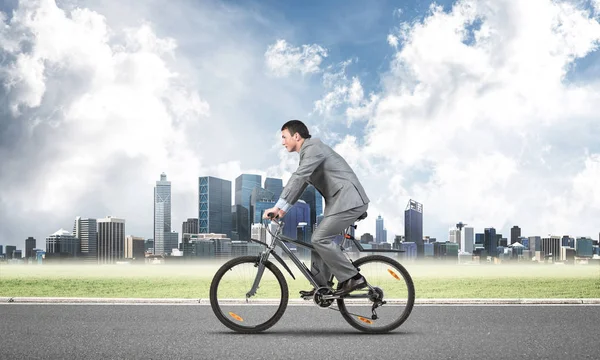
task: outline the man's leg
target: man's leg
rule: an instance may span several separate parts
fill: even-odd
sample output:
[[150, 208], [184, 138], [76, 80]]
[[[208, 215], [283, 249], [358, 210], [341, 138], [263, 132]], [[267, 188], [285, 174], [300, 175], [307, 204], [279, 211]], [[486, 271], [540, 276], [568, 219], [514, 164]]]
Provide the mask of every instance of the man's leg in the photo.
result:
[[321, 273], [317, 275], [318, 280], [320, 285], [324, 285], [329, 279], [330, 270], [340, 283], [353, 277], [357, 274], [357, 270], [342, 252], [338, 245], [333, 242], [336, 236], [349, 226], [355, 222], [357, 218], [367, 210], [368, 204], [340, 213], [324, 217], [316, 229], [312, 236], [311, 241], [315, 249], [319, 256], [312, 258], [313, 268], [316, 266]]
[[321, 287], [325, 286], [329, 286], [328, 282], [329, 282], [332, 273], [330, 269], [325, 263], [316, 250], [311, 251], [311, 272], [316, 281]]

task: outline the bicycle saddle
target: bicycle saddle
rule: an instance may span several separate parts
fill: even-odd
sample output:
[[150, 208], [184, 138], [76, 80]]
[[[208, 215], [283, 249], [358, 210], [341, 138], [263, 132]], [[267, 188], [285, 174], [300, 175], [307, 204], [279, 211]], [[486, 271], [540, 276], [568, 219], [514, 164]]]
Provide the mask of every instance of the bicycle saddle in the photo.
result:
[[367, 218], [368, 214], [369, 213], [365, 212], [357, 218], [357, 221], [363, 220], [363, 219]]

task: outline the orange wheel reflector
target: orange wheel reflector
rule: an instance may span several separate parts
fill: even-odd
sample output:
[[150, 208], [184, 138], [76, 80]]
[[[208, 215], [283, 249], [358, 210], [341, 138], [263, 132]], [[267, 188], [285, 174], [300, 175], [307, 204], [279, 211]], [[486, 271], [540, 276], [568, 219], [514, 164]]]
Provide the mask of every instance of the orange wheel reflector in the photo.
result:
[[366, 318], [359, 316], [358, 315], [358, 319], [361, 321], [370, 325], [374, 324], [373, 323], [372, 321]]
[[347, 234], [345, 234], [345, 238], [348, 239], [352, 238], [351, 237], [351, 235]]
[[393, 270], [389, 269], [388, 270], [388, 271], [395, 279], [400, 280], [400, 278]]
[[232, 312], [229, 312], [229, 315], [234, 318], [234, 319], [239, 321], [242, 322], [243, 322], [243, 319], [238, 315]]

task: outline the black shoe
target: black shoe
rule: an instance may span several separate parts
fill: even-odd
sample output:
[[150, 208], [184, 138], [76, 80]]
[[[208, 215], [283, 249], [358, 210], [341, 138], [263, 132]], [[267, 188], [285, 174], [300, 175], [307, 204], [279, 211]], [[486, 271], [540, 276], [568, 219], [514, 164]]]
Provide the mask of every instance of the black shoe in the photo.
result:
[[314, 294], [315, 293], [315, 289], [313, 288], [312, 290], [308, 291], [302, 290], [299, 292], [302, 297], [312, 297]]
[[334, 293], [335, 296], [343, 296], [347, 295], [353, 291], [356, 290], [363, 288], [367, 286], [367, 282], [365, 278], [362, 276], [358, 279], [351, 278], [342, 283], [340, 288], [337, 289]]

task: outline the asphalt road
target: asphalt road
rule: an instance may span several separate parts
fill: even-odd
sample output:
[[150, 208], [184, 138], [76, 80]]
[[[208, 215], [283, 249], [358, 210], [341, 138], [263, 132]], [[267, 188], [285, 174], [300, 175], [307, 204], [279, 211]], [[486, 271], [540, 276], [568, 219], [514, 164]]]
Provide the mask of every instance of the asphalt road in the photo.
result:
[[599, 359], [600, 306], [578, 305], [554, 306], [517, 305], [513, 306], [416, 306], [407, 322], [393, 333], [381, 335], [367, 335], [356, 331], [347, 324], [337, 312], [310, 306], [290, 306], [281, 321], [265, 333], [254, 335], [244, 335], [231, 332], [216, 320], [209, 305], [55, 305], [11, 304], [0, 304], [0, 359], [246, 359], [356, 359], [369, 357], [382, 359]]

